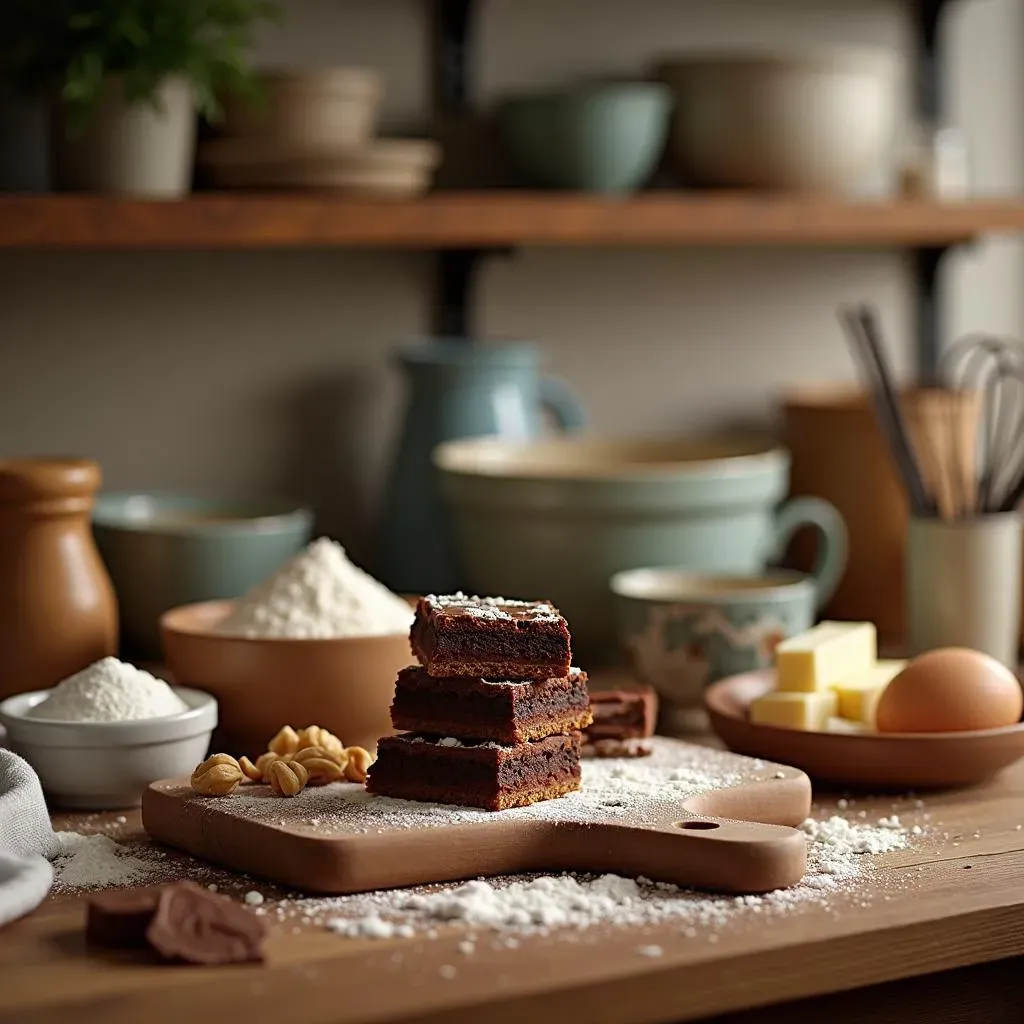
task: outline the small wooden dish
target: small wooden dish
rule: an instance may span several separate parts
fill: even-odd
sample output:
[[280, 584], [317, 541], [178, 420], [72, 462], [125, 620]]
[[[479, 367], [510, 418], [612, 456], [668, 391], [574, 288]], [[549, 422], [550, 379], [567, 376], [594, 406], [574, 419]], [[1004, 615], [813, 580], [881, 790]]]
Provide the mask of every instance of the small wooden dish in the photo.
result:
[[980, 783], [1024, 756], [1024, 723], [996, 729], [928, 734], [853, 734], [810, 732], [751, 723], [747, 713], [752, 702], [775, 686], [774, 669], [733, 676], [712, 684], [705, 693], [705, 703], [713, 729], [731, 751], [787, 764], [801, 769], [814, 779], [856, 788], [919, 789], [958, 786]]

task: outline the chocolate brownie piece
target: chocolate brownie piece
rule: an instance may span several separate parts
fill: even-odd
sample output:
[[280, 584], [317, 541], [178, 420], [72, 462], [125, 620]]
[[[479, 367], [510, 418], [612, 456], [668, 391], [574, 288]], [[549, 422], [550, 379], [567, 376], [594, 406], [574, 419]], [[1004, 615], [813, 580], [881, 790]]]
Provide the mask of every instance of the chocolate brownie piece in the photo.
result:
[[585, 728], [592, 722], [586, 673], [572, 667], [567, 677], [535, 681], [501, 681], [473, 678], [431, 676], [421, 667], [413, 666], [399, 673], [390, 715], [395, 730], [459, 737], [464, 740], [491, 740], [508, 746]]
[[604, 740], [624, 740], [650, 737], [654, 732], [657, 715], [657, 696], [652, 688], [645, 687], [632, 690], [591, 691], [590, 698], [593, 722], [586, 730], [585, 739], [589, 742]]
[[570, 733], [510, 746], [493, 743], [464, 743], [458, 739], [412, 734], [386, 737], [379, 740], [377, 758], [370, 769], [366, 788], [373, 794], [411, 800], [462, 805], [497, 811], [559, 797], [580, 787], [580, 734]]
[[500, 598], [470, 598], [460, 593], [448, 596], [429, 596], [419, 600], [410, 636], [413, 654], [430, 675], [441, 677], [476, 677], [492, 679], [545, 679], [567, 676], [571, 663], [570, 634], [565, 620], [550, 602], [513, 601]]

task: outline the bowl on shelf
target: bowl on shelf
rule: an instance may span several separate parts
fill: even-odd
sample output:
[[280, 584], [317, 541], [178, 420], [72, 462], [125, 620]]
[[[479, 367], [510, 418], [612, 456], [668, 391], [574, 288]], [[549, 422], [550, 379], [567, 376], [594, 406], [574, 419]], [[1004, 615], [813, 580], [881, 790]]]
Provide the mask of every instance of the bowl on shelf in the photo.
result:
[[442, 496], [448, 507], [465, 585], [475, 592], [515, 598], [550, 598], [566, 615], [581, 664], [591, 666], [618, 659], [613, 598], [608, 582], [616, 572], [652, 565], [676, 566], [700, 572], [758, 575], [798, 527], [815, 526], [824, 541], [818, 570], [825, 590], [842, 570], [845, 535], [837, 512], [822, 501], [780, 505], [788, 490], [788, 453], [768, 438], [734, 436], [618, 440], [582, 435], [521, 442], [488, 438], [446, 442], [435, 450]]
[[372, 69], [355, 67], [335, 67], [318, 70], [267, 70], [260, 74], [262, 94], [253, 99], [229, 94], [223, 98], [224, 115], [221, 127], [223, 135], [234, 138], [274, 140], [300, 147], [315, 148], [326, 146], [360, 146], [374, 135], [383, 89], [381, 75]]
[[100, 494], [93, 512], [93, 532], [118, 596], [123, 645], [134, 656], [150, 660], [160, 658], [159, 615], [171, 608], [208, 599], [237, 597], [267, 577], [308, 542], [314, 521], [310, 510], [281, 499], [237, 499], [154, 492]]
[[412, 663], [408, 632], [368, 637], [315, 639], [251, 638], [217, 634], [217, 626], [234, 606], [230, 601], [201, 603], [174, 609], [161, 616], [161, 627], [166, 663], [176, 682], [206, 690], [216, 696], [220, 707], [220, 736], [226, 749], [251, 755], [265, 751], [268, 740], [286, 723], [298, 728], [314, 724], [330, 729], [348, 745], [358, 745], [374, 751], [378, 738], [391, 734], [390, 707], [398, 672]]
[[147, 785], [159, 779], [187, 775], [205, 758], [218, 718], [217, 701], [207, 693], [177, 686], [174, 691], [189, 706], [186, 711], [162, 717], [109, 723], [60, 721], [33, 718], [28, 712], [49, 695], [47, 690], [18, 694], [0, 703], [0, 722], [7, 730], [7, 746], [27, 760], [38, 774], [47, 798], [60, 807], [100, 810], [137, 806]]
[[507, 152], [525, 182], [533, 186], [610, 193], [630, 192], [642, 186], [652, 172], [664, 148], [672, 95], [665, 85], [653, 81], [580, 85], [553, 91], [514, 96], [502, 102], [496, 119]]
[[730, 55], [699, 54], [664, 61], [656, 74], [673, 89], [675, 104], [670, 146], [675, 161], [686, 180], [698, 185], [821, 192], [841, 192], [853, 189], [884, 167], [886, 157], [892, 152], [899, 104], [895, 57], [885, 49], [824, 49], [801, 52], [762, 53]]

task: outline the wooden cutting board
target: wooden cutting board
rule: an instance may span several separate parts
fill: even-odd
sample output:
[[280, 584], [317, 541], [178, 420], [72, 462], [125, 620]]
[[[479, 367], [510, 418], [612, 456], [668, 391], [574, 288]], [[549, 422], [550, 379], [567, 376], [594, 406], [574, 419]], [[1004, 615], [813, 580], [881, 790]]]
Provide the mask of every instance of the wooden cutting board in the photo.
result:
[[307, 789], [295, 799], [278, 798], [264, 785], [247, 785], [226, 798], [206, 798], [193, 793], [184, 779], [152, 783], [142, 799], [143, 825], [155, 840], [222, 865], [303, 892], [342, 894], [532, 871], [614, 872], [703, 889], [737, 893], [759, 893], [796, 884], [805, 870], [805, 839], [795, 827], [809, 815], [811, 788], [807, 775], [795, 769], [659, 737], [650, 758], [585, 761], [582, 792], [529, 808], [492, 812], [371, 797], [361, 786], [345, 783]]

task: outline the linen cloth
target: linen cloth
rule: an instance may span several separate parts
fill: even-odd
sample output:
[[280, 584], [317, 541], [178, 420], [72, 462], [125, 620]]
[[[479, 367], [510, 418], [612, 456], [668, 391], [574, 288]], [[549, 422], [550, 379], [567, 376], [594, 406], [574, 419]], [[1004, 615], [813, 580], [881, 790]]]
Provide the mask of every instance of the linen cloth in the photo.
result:
[[53, 870], [50, 862], [59, 852], [58, 840], [52, 828], [38, 776], [25, 760], [8, 750], [0, 748], [0, 927], [36, 908], [46, 896], [53, 879]]

